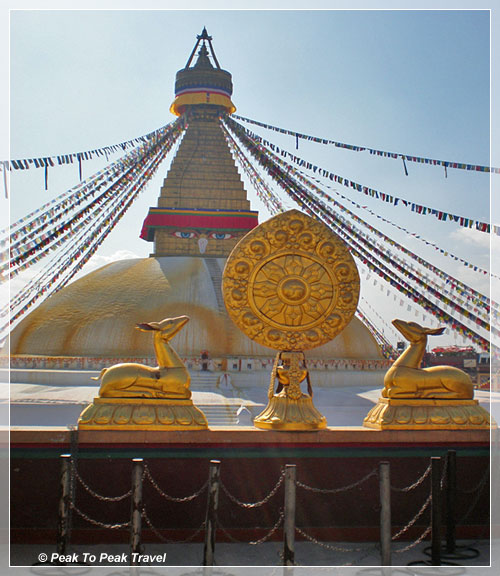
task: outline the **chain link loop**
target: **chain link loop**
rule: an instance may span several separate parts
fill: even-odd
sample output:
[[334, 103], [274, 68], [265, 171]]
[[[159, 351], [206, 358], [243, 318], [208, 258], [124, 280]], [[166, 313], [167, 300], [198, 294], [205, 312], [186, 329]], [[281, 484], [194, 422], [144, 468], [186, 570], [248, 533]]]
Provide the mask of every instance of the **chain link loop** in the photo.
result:
[[261, 506], [267, 503], [276, 493], [283, 482], [285, 477], [284, 471], [282, 471], [277, 483], [271, 490], [265, 498], [259, 501], [252, 503], [246, 503], [241, 501], [231, 494], [222, 482], [220, 482], [220, 486], [228, 498], [233, 502], [241, 507], [248, 509], [252, 508], [256, 508]]
[[86, 514], [81, 511], [72, 503], [70, 505], [72, 510], [73, 510], [81, 517], [90, 523], [94, 525], [102, 528], [111, 529], [116, 529], [125, 528], [130, 526], [130, 521], [123, 523], [112, 524], [108, 524], [95, 520], [91, 518]]
[[366, 549], [361, 547], [359, 548], [346, 548], [334, 546], [320, 541], [304, 532], [303, 530], [296, 526], [295, 529], [297, 532], [309, 541], [321, 547], [331, 551], [342, 552], [360, 552]]
[[489, 478], [489, 465], [485, 474], [478, 485], [476, 494], [472, 501], [472, 502], [467, 511], [460, 520], [458, 524], [463, 524], [475, 507]]
[[466, 490], [461, 490], [457, 489], [457, 493], [465, 495], [467, 495], [473, 494], [477, 491], [482, 490], [487, 479], [489, 478], [490, 474], [490, 467], [488, 464], [488, 466], [485, 473], [483, 477], [480, 481], [474, 488]]
[[218, 518], [217, 521], [217, 529], [221, 531], [231, 542], [240, 544], [243, 543], [247, 543], [232, 536], [221, 524]]
[[422, 542], [427, 536], [431, 531], [432, 527], [430, 526], [429, 525], [419, 538], [412, 543], [405, 547], [394, 551], [396, 553], [401, 553], [406, 552], [412, 549]]
[[258, 540], [249, 542], [250, 545], [258, 545], [263, 543], [270, 539], [270, 538], [276, 531], [282, 523], [284, 519], [284, 512], [285, 511], [281, 510], [280, 515], [276, 523], [275, 524], [267, 534]]
[[86, 483], [81, 477], [75, 465], [73, 470], [75, 477], [87, 492], [92, 496], [101, 501], [114, 502], [122, 501], [133, 494], [131, 489], [126, 493], [119, 496], [114, 497], [104, 496], [99, 494], [89, 487]]
[[[274, 525], [263, 537], [258, 540], [248, 542], [248, 544], [253, 545], [259, 545], [269, 540], [279, 527], [283, 521], [284, 517], [284, 510], [280, 510], [280, 515], [277, 521]], [[236, 543], [247, 543], [234, 537], [223, 527], [217, 518], [217, 527], [231, 542]]]
[[159, 531], [152, 523], [146, 511], [145, 507], [143, 507], [141, 514], [146, 523], [155, 535], [164, 543], [171, 544], [175, 543], [180, 544], [188, 543], [195, 539], [198, 534], [204, 529], [205, 525], [205, 521], [203, 521], [199, 528], [190, 536], [183, 540], [170, 540], [164, 537]]
[[373, 476], [378, 476], [378, 470], [375, 468], [363, 478], [356, 482], [346, 486], [339, 488], [329, 489], [315, 488], [307, 485], [299, 481], [296, 481], [296, 485], [307, 490], [317, 493], [327, 494], [337, 493], [350, 490], [357, 487], [361, 485]]
[[414, 489], [423, 483], [423, 482], [431, 472], [431, 464], [429, 464], [429, 466], [418, 480], [412, 484], [406, 487], [402, 488], [391, 486], [391, 490], [397, 492], [408, 492]]
[[162, 490], [152, 476], [149, 468], [145, 462], [144, 467], [144, 471], [143, 478], [147, 478], [159, 494], [164, 498], [170, 501], [180, 503], [191, 501], [200, 496], [204, 492], [208, 485], [208, 479], [199, 490], [192, 494], [188, 496], [184, 497], [174, 497], [167, 494]]
[[420, 518], [431, 502], [432, 500], [432, 495], [430, 495], [424, 503], [422, 507], [412, 520], [403, 528], [396, 534], [391, 538], [393, 542], [400, 537], [404, 533], [412, 526], [414, 525], [416, 521]]
[[[428, 507], [432, 501], [432, 492], [426, 500], [421, 508], [410, 522], [390, 539], [393, 541], [397, 540], [400, 536], [406, 532], [410, 527], [414, 525]], [[430, 473], [432, 468], [432, 463], [431, 463], [421, 477], [413, 484], [405, 488], [400, 489], [391, 487], [391, 489], [401, 492], [408, 492], [421, 484]], [[397, 553], [405, 552], [413, 548], [423, 541], [426, 536], [430, 533], [432, 527], [428, 526], [418, 539], [401, 549], [394, 551]], [[447, 471], [448, 455], [446, 455], [440, 481], [440, 488], [443, 489], [447, 479]]]

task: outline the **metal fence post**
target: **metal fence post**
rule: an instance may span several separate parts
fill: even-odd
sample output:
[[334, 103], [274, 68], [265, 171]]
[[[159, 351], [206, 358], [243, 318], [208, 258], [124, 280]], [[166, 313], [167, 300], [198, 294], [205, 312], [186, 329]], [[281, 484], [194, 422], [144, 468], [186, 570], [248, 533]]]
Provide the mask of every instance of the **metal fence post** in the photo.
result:
[[380, 534], [381, 556], [381, 566], [392, 566], [391, 549], [391, 533], [392, 529], [391, 522], [391, 501], [390, 478], [390, 465], [388, 461], [382, 461], [379, 465], [379, 473], [380, 503], [381, 507], [380, 514]]
[[284, 541], [283, 566], [294, 566], [295, 562], [295, 526], [296, 504], [296, 465], [286, 465], [285, 470], [285, 488], [284, 511]]
[[134, 558], [134, 554], [141, 554], [141, 533], [142, 523], [143, 501], [143, 476], [144, 464], [142, 458], [136, 458], [132, 460], [133, 465], [132, 470], [132, 488], [131, 509], [130, 532], [130, 564], [136, 566], [137, 562]]
[[431, 539], [432, 543], [431, 560], [433, 566], [441, 566], [441, 457], [431, 457], [431, 463], [431, 525], [432, 535]]
[[203, 562], [203, 566], [214, 566], [214, 555], [216, 535], [218, 502], [220, 479], [220, 461], [216, 460], [210, 460], [210, 462], [208, 496], [205, 527], [205, 540]]
[[60, 456], [61, 463], [60, 486], [60, 494], [58, 522], [57, 553], [60, 555], [65, 555], [68, 548], [71, 527], [70, 526], [71, 490], [71, 469], [72, 463], [70, 454], [64, 454]]
[[457, 488], [456, 481], [456, 450], [448, 450], [447, 467], [447, 480], [446, 503], [446, 549], [447, 553], [451, 553], [455, 552], [456, 544], [456, 492]]

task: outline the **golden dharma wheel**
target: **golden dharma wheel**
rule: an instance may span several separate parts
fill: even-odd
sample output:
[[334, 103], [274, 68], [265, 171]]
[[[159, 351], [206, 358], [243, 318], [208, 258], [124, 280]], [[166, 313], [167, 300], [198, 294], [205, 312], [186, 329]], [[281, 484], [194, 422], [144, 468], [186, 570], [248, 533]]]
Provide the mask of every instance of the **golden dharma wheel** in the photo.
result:
[[356, 310], [359, 297], [359, 276], [356, 265], [345, 243], [324, 224], [295, 209], [269, 219], [247, 234], [234, 248], [227, 261], [223, 275], [222, 289], [226, 307], [230, 316], [236, 325], [254, 341], [277, 350], [290, 351], [307, 350], [321, 345], [333, 339], [348, 325]]

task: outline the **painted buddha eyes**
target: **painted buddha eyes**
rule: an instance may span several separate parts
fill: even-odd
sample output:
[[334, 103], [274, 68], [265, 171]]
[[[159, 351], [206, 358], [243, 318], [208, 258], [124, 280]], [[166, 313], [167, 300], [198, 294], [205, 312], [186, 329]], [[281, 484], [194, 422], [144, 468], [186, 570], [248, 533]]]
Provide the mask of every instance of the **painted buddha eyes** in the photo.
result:
[[[200, 233], [193, 231], [174, 231], [174, 236], [184, 239], [190, 239], [195, 238], [200, 236]], [[233, 234], [229, 233], [216, 232], [208, 233], [208, 237], [220, 240], [228, 239], [233, 237]]]

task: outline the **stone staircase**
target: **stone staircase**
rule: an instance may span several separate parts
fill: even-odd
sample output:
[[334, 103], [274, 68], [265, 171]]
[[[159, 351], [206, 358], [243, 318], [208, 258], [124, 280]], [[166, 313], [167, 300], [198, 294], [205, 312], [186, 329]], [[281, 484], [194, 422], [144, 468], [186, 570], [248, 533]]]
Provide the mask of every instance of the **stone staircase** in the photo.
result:
[[[231, 426], [238, 425], [240, 420], [237, 413], [240, 408], [239, 404], [226, 401], [223, 400], [218, 402], [196, 401], [196, 406], [205, 414], [209, 426]], [[214, 373], [207, 371], [195, 371], [191, 373], [191, 390], [194, 392], [204, 392], [217, 394], [221, 392], [216, 386], [220, 373]]]
[[205, 415], [209, 426], [233, 426], [238, 424], [239, 420], [237, 414], [239, 407], [238, 405], [208, 404], [201, 404], [197, 403], [196, 405]]
[[218, 258], [203, 258], [208, 271], [213, 287], [216, 299], [218, 312], [225, 318], [226, 339], [230, 350], [234, 349], [233, 345], [235, 337], [235, 333], [236, 327], [232, 321], [228, 317], [224, 302], [222, 291], [222, 276], [223, 274], [221, 266], [223, 267], [224, 263], [220, 263]]
[[216, 386], [220, 373], [214, 373], [207, 371], [190, 371], [191, 378], [191, 382], [190, 387], [192, 391], [209, 391], [216, 392]]
[[204, 261], [207, 267], [213, 286], [216, 298], [219, 313], [224, 314], [226, 313], [223, 297], [221, 289], [222, 281], [222, 271], [216, 258], [205, 258]]

